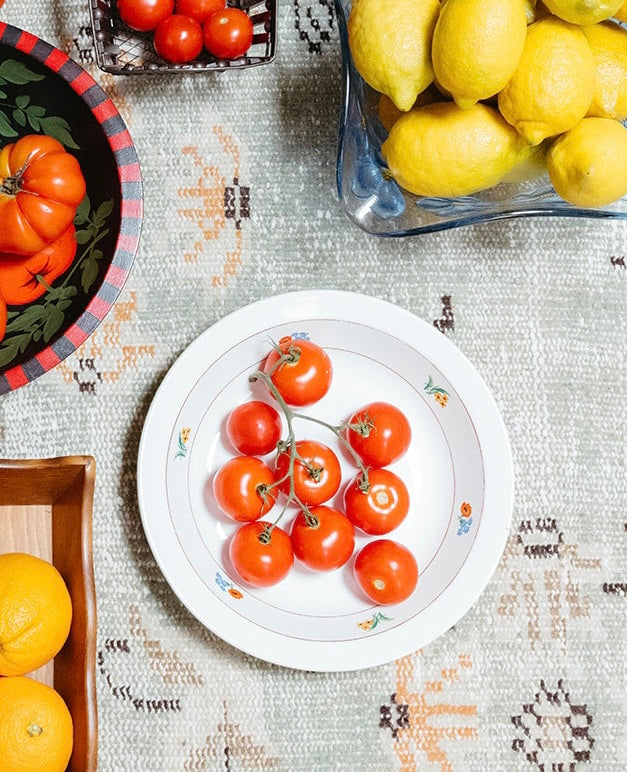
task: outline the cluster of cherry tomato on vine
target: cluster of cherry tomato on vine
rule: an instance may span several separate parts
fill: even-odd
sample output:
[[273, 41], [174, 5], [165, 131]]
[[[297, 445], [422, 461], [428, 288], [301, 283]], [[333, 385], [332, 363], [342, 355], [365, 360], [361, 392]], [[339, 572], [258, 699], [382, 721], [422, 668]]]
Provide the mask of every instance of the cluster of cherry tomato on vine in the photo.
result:
[[[258, 371], [249, 376], [251, 381], [262, 381], [275, 402], [271, 403], [256, 399], [240, 404], [228, 416], [225, 424], [228, 441], [238, 453], [219, 468], [213, 479], [213, 492], [219, 509], [230, 518], [242, 524], [234, 533], [229, 544], [229, 556], [234, 569], [245, 582], [260, 587], [275, 585], [289, 574], [296, 558], [313, 571], [333, 571], [347, 564], [355, 550], [355, 528], [370, 536], [380, 537], [391, 532], [406, 518], [410, 507], [409, 493], [402, 479], [387, 467], [404, 455], [411, 441], [411, 427], [405, 415], [395, 406], [381, 400], [364, 406], [339, 425], [333, 425], [298, 410], [319, 401], [331, 388], [333, 369], [328, 353], [310, 340], [285, 338], [275, 345]], [[369, 599], [381, 605], [397, 603], [409, 597], [417, 584], [418, 570], [414, 556], [407, 547], [388, 538], [374, 538], [359, 550], [354, 563], [355, 580]], [[325, 427], [356, 467], [343, 492], [343, 511], [328, 504], [341, 489], [342, 473], [337, 453], [325, 443], [297, 436], [293, 425], [299, 421]], [[289, 531], [279, 526], [283, 518], [292, 515], [296, 509]], [[279, 513], [272, 521], [261, 519], [277, 506]], [[283, 422], [275, 403], [283, 413], [288, 435], [282, 440]], [[273, 465], [259, 457], [275, 452]]]
[[76, 234], [73, 222], [78, 207], [85, 197], [86, 185], [78, 160], [64, 149], [62, 144], [50, 136], [30, 134], [2, 147], [0, 151], [0, 341], [4, 337], [7, 319], [7, 306], [27, 304], [44, 294], [52, 282], [67, 270], [75, 258], [77, 246]]
[[123, 22], [132, 29], [142, 32], [153, 32], [153, 43], [156, 53], [168, 63], [181, 64], [192, 61], [200, 55], [204, 47], [210, 54], [219, 59], [235, 59], [245, 54], [251, 46], [253, 38], [253, 25], [249, 16], [238, 7], [226, 7], [226, 0], [117, 0], [117, 10]]

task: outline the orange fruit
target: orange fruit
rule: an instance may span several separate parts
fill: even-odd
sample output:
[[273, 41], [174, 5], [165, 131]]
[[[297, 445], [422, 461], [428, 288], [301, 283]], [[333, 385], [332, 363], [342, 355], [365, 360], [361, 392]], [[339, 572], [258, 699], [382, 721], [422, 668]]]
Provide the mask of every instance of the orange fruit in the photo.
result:
[[72, 605], [70, 596], [64, 581], [57, 569], [48, 562], [29, 554], [13, 552], [0, 555], [0, 675], [5, 676], [23, 675], [42, 666], [56, 655], [63, 645], [69, 633], [72, 616]]
[[73, 725], [71, 715], [63, 699], [53, 688], [24, 676], [0, 677], [0, 769], [4, 772], [64, 772], [69, 762], [73, 745]]

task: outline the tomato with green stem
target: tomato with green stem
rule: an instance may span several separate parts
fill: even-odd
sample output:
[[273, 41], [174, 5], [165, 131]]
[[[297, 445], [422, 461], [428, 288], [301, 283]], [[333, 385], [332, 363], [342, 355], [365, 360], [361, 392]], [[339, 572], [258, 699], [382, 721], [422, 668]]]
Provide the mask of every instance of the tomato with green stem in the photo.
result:
[[273, 383], [287, 405], [299, 407], [313, 404], [322, 398], [328, 391], [331, 385], [333, 370], [331, 360], [323, 348], [308, 340], [287, 338], [281, 340], [268, 355], [263, 365], [263, 372], [269, 375]]
[[162, 21], [173, 13], [174, 5], [174, 0], [117, 0], [116, 6], [119, 14], [123, 22], [132, 29], [144, 32], [154, 30], [158, 25]]
[[277, 456], [275, 476], [279, 490], [289, 499], [295, 497], [302, 505], [318, 505], [327, 501], [337, 493], [341, 483], [341, 467], [336, 454], [331, 448], [317, 441], [303, 439], [291, 443]]
[[232, 537], [229, 546], [229, 556], [234, 569], [245, 582], [257, 587], [267, 587], [277, 584], [289, 574], [294, 562], [294, 555], [291, 540], [287, 533], [277, 526], [263, 521], [257, 521], [241, 526]]
[[86, 185], [78, 160], [66, 150], [60, 142], [50, 136], [30, 134], [2, 147], [0, 154], [0, 252], [11, 255], [15, 254], [28, 255], [36, 253], [61, 236], [72, 223], [78, 206], [86, 195]]
[[265, 455], [276, 449], [282, 433], [282, 423], [278, 411], [271, 405], [260, 400], [251, 400], [238, 406], [229, 414], [226, 425], [226, 433], [230, 442], [236, 450], [245, 455]]
[[239, 8], [227, 7], [222, 10], [212, 13], [206, 20], [203, 27], [203, 42], [206, 49], [217, 58], [232, 60], [244, 55], [251, 46], [253, 39], [253, 24], [249, 16]]
[[391, 532], [403, 522], [409, 511], [410, 497], [406, 486], [400, 477], [387, 468], [370, 469], [367, 481], [360, 472], [346, 487], [344, 493], [344, 506], [346, 515], [352, 524], [369, 535], [382, 535]]
[[357, 555], [354, 566], [354, 573], [357, 583], [369, 599], [380, 605], [387, 605], [399, 603], [407, 599], [416, 588], [418, 579], [418, 566], [415, 558], [409, 549], [398, 542], [388, 539], [377, 539], [366, 544]]
[[311, 569], [318, 571], [329, 571], [341, 568], [350, 558], [355, 547], [354, 529], [347, 517], [337, 509], [326, 506], [315, 506], [300, 511], [294, 520], [290, 532], [294, 553], [298, 559]]
[[223, 513], [232, 519], [241, 522], [248, 522], [255, 521], [270, 511], [274, 504], [274, 499], [270, 491], [274, 480], [273, 471], [262, 460], [252, 456], [238, 456], [227, 461], [217, 472], [213, 480], [213, 491], [218, 506]]
[[404, 455], [410, 445], [411, 437], [411, 427], [408, 420], [402, 411], [392, 404], [381, 401], [375, 401], [363, 407], [352, 415], [346, 425], [346, 436], [350, 445], [359, 456], [367, 467], [376, 468], [385, 467], [398, 460]]
[[38, 252], [29, 256], [0, 254], [0, 289], [8, 305], [21, 305], [29, 303], [42, 296], [54, 281], [66, 271], [73, 262], [77, 249], [74, 225], [70, 226], [61, 236]]

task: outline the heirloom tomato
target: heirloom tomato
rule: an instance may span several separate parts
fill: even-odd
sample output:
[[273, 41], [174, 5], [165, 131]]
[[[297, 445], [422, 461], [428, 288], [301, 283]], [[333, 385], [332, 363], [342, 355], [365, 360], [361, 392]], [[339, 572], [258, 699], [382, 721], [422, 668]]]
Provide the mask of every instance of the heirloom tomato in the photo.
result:
[[226, 4], [226, 0], [175, 0], [175, 13], [187, 16], [193, 19], [202, 25], [210, 15], [217, 11], [224, 9]]
[[294, 520], [291, 529], [291, 537], [293, 549], [297, 558], [311, 569], [319, 571], [335, 570], [345, 564], [352, 555], [355, 543], [353, 526], [343, 513], [333, 508], [326, 506], [314, 506], [309, 511], [308, 517], [301, 510]]
[[159, 23], [172, 14], [174, 6], [174, 0], [117, 0], [117, 9], [120, 16], [124, 23], [131, 28], [140, 31], [150, 31], [155, 29]]
[[45, 135], [26, 135], [14, 143], [6, 145], [0, 152], [0, 252], [12, 254], [32, 254], [41, 250], [48, 244], [60, 237], [71, 224], [78, 206], [85, 196], [86, 188], [80, 166], [76, 158], [65, 150], [57, 140]]
[[214, 56], [221, 59], [235, 59], [245, 54], [251, 46], [253, 37], [253, 25], [251, 20], [245, 12], [238, 8], [232, 7], [227, 7], [210, 15], [204, 23], [203, 32], [203, 41], [206, 49]]
[[226, 434], [232, 445], [241, 453], [245, 455], [264, 455], [275, 449], [281, 436], [282, 428], [281, 419], [276, 409], [267, 403], [257, 400], [253, 400], [237, 406], [229, 415], [226, 425]]
[[376, 401], [365, 406], [351, 416], [347, 430], [347, 440], [355, 452], [359, 455], [366, 466], [376, 468], [384, 467], [401, 458], [408, 448], [411, 440], [411, 428], [406, 416], [396, 407], [386, 402]]
[[154, 33], [153, 45], [158, 55], [167, 62], [180, 64], [192, 61], [199, 55], [202, 49], [202, 26], [195, 20], [186, 16], [175, 14], [169, 16], [159, 23]]
[[273, 508], [274, 500], [267, 489], [274, 481], [272, 470], [261, 460], [252, 456], [238, 456], [227, 461], [217, 472], [213, 481], [213, 490], [216, 501], [222, 512], [234, 520], [241, 522], [248, 522], [257, 520]]
[[287, 533], [280, 528], [263, 521], [257, 521], [241, 526], [234, 534], [229, 545], [229, 556], [234, 568], [243, 580], [255, 586], [264, 587], [273, 585], [285, 578], [293, 566], [294, 558], [291, 540]]
[[346, 515], [353, 525], [370, 535], [380, 535], [388, 533], [397, 527], [405, 518], [409, 510], [409, 494], [403, 481], [395, 474], [389, 470], [381, 468], [368, 470], [368, 485], [364, 486], [361, 472], [349, 483], [344, 492], [344, 504]]
[[314, 404], [327, 393], [331, 385], [332, 377], [332, 366], [330, 358], [320, 346], [308, 340], [287, 338], [281, 340], [276, 348], [269, 353], [263, 365], [264, 372], [269, 374], [273, 383], [286, 403], [293, 406], [304, 406]]
[[[295, 444], [296, 455], [293, 467], [293, 489], [296, 496], [302, 504], [311, 505], [321, 504], [329, 500], [338, 491], [341, 481], [341, 468], [337, 457], [333, 450], [319, 442], [311, 440], [298, 440]], [[275, 480], [281, 481], [278, 487], [287, 497], [290, 493], [290, 478], [289, 474], [290, 458], [290, 447], [277, 456]]]
[[358, 553], [355, 561], [354, 572], [357, 582], [365, 594], [374, 602], [381, 605], [387, 605], [401, 602], [409, 597], [416, 587], [418, 578], [418, 569], [416, 561], [410, 550], [397, 542], [387, 539], [379, 539], [367, 543]]
[[29, 303], [43, 295], [48, 287], [69, 268], [73, 261], [76, 253], [75, 227], [71, 224], [62, 235], [39, 252], [29, 256], [0, 254], [0, 290], [8, 305], [21, 305]]

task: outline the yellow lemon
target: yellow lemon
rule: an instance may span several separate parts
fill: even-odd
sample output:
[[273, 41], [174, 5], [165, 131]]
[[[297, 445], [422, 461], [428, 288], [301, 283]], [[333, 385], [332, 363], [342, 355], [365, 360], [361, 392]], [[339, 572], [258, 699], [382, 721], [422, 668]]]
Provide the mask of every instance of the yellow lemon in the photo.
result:
[[501, 114], [532, 144], [539, 144], [542, 140], [568, 130], [584, 117], [591, 103], [596, 81], [594, 59], [586, 38], [580, 28], [552, 16], [546, 16], [527, 27], [527, 37], [521, 59], [511, 79], [498, 96], [498, 104]]
[[481, 103], [464, 110], [452, 102], [440, 102], [421, 107], [404, 114], [396, 121], [382, 147], [382, 152], [391, 173], [400, 186], [417, 195], [426, 196], [457, 196], [470, 194], [497, 185], [506, 173], [528, 156], [530, 147], [511, 126], [504, 121], [497, 110]]
[[527, 22], [529, 24], [536, 20], [537, 16], [537, 11], [536, 7], [537, 3], [537, 0], [524, 0], [524, 9]]
[[447, 0], [442, 8], [434, 30], [432, 48], [433, 66], [436, 80], [444, 90], [450, 92], [460, 107], [466, 108], [499, 92], [509, 80], [515, 70], [523, 50], [526, 34], [527, 22], [523, 0]]
[[349, 46], [356, 69], [364, 80], [374, 89], [389, 96], [400, 110], [406, 111], [411, 108], [417, 97], [433, 80], [433, 70], [431, 60], [431, 39], [440, 8], [439, 0], [353, 0], [347, 23]]
[[577, 206], [586, 207], [604, 206], [627, 195], [627, 129], [620, 122], [606, 118], [590, 117], [583, 120], [553, 142], [547, 153], [547, 165], [550, 179], [558, 194], [567, 201]]
[[614, 17], [623, 22], [627, 22], [627, 0], [626, 0], [618, 10], [614, 13]]
[[595, 24], [614, 15], [623, 4], [623, 0], [543, 0], [549, 11], [564, 20], [574, 24], [585, 25]]
[[627, 30], [612, 22], [602, 22], [582, 29], [592, 50], [596, 71], [596, 85], [592, 101], [587, 114], [589, 116], [613, 118], [621, 121], [627, 119]]

